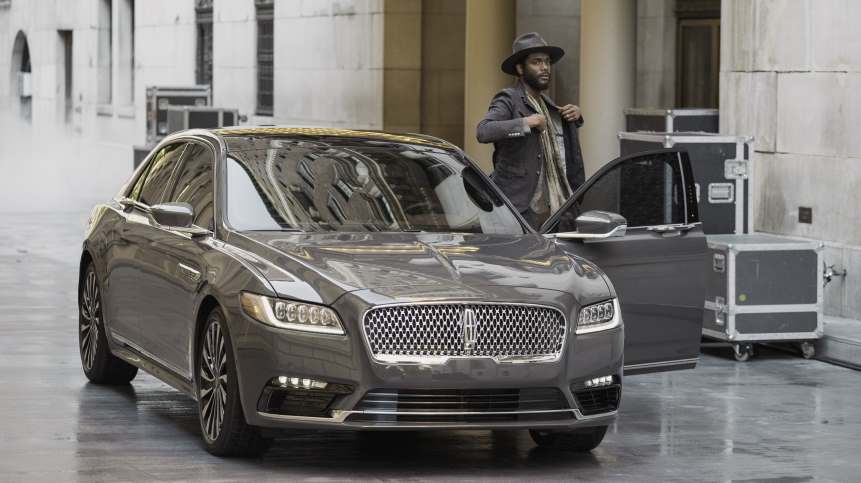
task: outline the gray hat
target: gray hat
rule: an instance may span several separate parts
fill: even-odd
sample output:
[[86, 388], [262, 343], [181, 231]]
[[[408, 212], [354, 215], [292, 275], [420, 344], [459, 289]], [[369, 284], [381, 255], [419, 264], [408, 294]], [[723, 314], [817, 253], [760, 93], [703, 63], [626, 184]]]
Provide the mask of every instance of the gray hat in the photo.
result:
[[548, 45], [546, 41], [536, 32], [530, 32], [518, 36], [514, 41], [512, 47], [513, 54], [503, 61], [501, 68], [504, 73], [516, 76], [518, 75], [515, 66], [531, 53], [540, 52], [548, 53], [552, 65], [564, 56], [564, 51], [562, 48]]

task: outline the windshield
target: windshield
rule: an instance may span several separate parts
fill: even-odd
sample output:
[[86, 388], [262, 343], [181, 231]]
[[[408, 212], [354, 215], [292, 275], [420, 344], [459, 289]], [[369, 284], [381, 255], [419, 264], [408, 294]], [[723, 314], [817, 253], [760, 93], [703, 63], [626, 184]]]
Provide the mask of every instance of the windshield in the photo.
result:
[[309, 140], [267, 137], [229, 139], [226, 173], [227, 221], [236, 230], [298, 230], [310, 232], [348, 231], [353, 232], [395, 232], [414, 231], [523, 234], [524, 229], [510, 210], [477, 172], [458, 158], [456, 153], [436, 146], [364, 139]]

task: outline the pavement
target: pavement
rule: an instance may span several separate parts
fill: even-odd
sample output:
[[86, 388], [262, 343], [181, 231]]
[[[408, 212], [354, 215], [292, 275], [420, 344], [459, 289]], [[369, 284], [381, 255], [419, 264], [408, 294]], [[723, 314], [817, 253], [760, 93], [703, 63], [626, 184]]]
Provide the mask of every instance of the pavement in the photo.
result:
[[140, 373], [130, 386], [118, 388], [89, 385], [80, 369], [76, 331], [76, 271], [86, 217], [83, 213], [40, 215], [0, 214], [0, 481], [203, 481], [484, 480], [719, 481], [858, 481], [861, 471], [858, 444], [861, 439], [861, 373], [852, 369], [763, 347], [749, 363], [736, 363], [726, 347], [705, 348], [696, 370], [626, 377], [619, 419], [609, 430], [603, 444], [590, 454], [558, 453], [537, 448], [525, 432], [456, 431], [413, 433], [293, 432], [280, 437], [271, 451], [261, 459], [220, 459], [207, 454], [202, 447], [193, 401], [148, 375]]

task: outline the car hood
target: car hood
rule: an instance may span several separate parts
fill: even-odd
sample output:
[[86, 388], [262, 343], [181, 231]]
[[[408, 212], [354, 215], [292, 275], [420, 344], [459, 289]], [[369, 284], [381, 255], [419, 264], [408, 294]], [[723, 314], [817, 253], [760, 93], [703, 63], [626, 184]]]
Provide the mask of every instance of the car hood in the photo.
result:
[[245, 232], [229, 241], [250, 253], [265, 265], [264, 274], [280, 296], [331, 303], [346, 292], [366, 290], [392, 300], [486, 298], [494, 292], [490, 287], [512, 287], [561, 291], [573, 295], [581, 305], [607, 297], [610, 290], [603, 273], [592, 263], [566, 251], [562, 243], [535, 234], [517, 235], [411, 233], [344, 233], [298, 234], [275, 232]]

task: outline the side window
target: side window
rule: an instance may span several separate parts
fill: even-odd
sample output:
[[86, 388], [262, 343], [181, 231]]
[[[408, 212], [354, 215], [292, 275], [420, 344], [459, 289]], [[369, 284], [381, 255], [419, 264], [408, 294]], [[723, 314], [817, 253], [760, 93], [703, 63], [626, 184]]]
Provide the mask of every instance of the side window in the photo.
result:
[[149, 164], [146, 172], [142, 174], [136, 182], [128, 197], [150, 206], [159, 203], [169, 180], [184, 149], [186, 143], [179, 143], [169, 145], [160, 150]]
[[172, 202], [184, 202], [190, 204], [194, 210], [194, 224], [201, 227], [210, 229], [214, 229], [213, 208], [214, 199], [213, 186], [213, 177], [214, 155], [210, 148], [200, 144], [193, 143], [188, 146], [183, 157], [183, 161], [170, 195], [165, 198]]
[[583, 213], [590, 210], [600, 210], [618, 213], [625, 217], [629, 228], [686, 223], [685, 191], [682, 176], [681, 165], [675, 153], [661, 153], [633, 158], [621, 163], [605, 173], [587, 188], [577, 201], [577, 213]]

